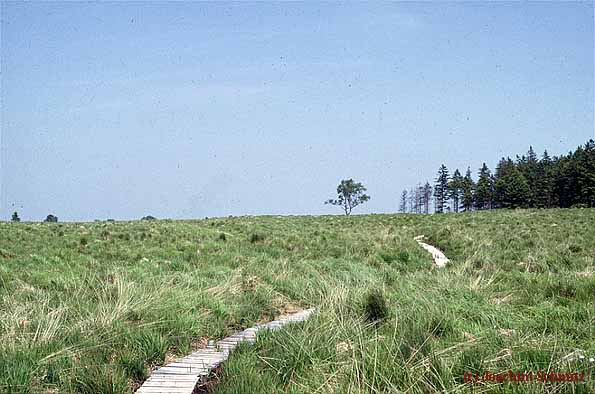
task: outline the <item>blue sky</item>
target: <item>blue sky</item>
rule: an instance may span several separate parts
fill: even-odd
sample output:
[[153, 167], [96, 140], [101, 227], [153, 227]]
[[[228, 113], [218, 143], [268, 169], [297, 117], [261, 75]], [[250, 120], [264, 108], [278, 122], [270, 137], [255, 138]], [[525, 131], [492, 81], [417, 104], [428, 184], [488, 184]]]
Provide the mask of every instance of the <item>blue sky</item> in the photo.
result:
[[162, 218], [192, 218], [250, 214], [307, 214], [342, 213], [338, 208], [322, 205], [332, 195], [340, 179], [351, 177], [364, 183], [373, 198], [357, 212], [396, 212], [401, 190], [434, 178], [439, 164], [477, 171], [484, 160], [492, 169], [500, 157], [525, 152], [530, 144], [539, 152], [564, 153], [594, 137], [594, 3], [251, 3], [24, 3], [2, 2], [1, 218], [8, 219], [15, 209], [24, 220], [42, 220], [50, 212], [62, 220], [133, 219], [149, 214]]

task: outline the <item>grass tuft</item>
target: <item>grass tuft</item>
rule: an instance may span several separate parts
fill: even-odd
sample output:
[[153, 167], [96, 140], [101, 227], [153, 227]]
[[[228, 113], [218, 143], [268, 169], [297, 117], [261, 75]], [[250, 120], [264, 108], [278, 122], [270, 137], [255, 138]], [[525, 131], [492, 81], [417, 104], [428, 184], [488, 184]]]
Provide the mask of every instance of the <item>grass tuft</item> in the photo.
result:
[[366, 320], [370, 322], [376, 323], [380, 322], [385, 319], [389, 316], [389, 311], [386, 300], [384, 296], [381, 291], [377, 290], [370, 290], [366, 295], [364, 303], [364, 312]]

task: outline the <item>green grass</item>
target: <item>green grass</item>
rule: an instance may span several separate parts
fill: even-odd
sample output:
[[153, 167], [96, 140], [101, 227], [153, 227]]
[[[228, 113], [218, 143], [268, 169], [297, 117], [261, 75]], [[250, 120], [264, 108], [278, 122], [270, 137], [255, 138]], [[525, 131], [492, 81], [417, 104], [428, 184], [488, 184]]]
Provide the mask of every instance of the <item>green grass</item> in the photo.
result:
[[[296, 307], [319, 306], [319, 312], [307, 322], [261, 336], [254, 347], [241, 346], [224, 365], [212, 390], [217, 393], [292, 393], [487, 392], [593, 392], [595, 365], [584, 360], [564, 361], [563, 357], [580, 348], [588, 358], [595, 355], [595, 209], [505, 211], [425, 216], [388, 215], [305, 217], [249, 217], [200, 220], [74, 223], [0, 223], [0, 393], [130, 393], [147, 377], [151, 367], [201, 346], [208, 339], [216, 339]], [[480, 373], [489, 372], [528, 371], [587, 372], [587, 384], [499, 383], [465, 384], [464, 372]], [[452, 260], [444, 270], [434, 269], [430, 257], [412, 238], [422, 233]], [[370, 318], [370, 295], [376, 308], [382, 309], [381, 318]]]

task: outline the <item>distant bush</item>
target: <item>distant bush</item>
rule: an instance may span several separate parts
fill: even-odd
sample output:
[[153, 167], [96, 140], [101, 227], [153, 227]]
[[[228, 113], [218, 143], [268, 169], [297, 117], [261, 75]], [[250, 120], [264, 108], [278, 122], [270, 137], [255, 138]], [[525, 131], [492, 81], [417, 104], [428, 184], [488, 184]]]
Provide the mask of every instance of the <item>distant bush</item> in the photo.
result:
[[117, 235], [117, 239], [118, 238], [122, 240], [129, 241], [130, 239], [130, 235], [127, 233], [120, 233]]
[[19, 222], [22, 220], [19, 217], [17, 212], [16, 211], [12, 214], [11, 221], [14, 222]]
[[225, 233], [220, 233], [218, 237], [219, 240], [224, 242], [226, 241], [226, 237]]
[[366, 319], [370, 322], [379, 322], [385, 319], [389, 315], [389, 311], [384, 295], [378, 290], [373, 290], [367, 293], [364, 303], [364, 310]]
[[88, 243], [88, 239], [85, 237], [81, 237], [80, 239], [80, 243], [82, 246], [86, 246]]
[[44, 221], [45, 222], [54, 223], [58, 222], [58, 217], [52, 214], [49, 214]]
[[142, 217], [141, 220], [157, 220], [154, 216], [148, 215], [149, 216]]
[[250, 242], [253, 243], [261, 242], [265, 240], [265, 236], [257, 233], [253, 233], [250, 237]]

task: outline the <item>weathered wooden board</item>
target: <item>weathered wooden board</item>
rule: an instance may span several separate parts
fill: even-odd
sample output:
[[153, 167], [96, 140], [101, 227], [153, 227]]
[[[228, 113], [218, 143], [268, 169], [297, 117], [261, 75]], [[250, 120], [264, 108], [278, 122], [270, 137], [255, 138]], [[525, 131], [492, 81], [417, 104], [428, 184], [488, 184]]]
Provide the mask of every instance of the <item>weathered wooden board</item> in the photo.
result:
[[287, 324], [307, 320], [315, 309], [310, 309], [283, 316], [271, 322], [252, 327], [221, 340], [213, 346], [209, 346], [168, 364], [154, 371], [151, 375], [135, 393], [142, 394], [191, 394], [201, 378], [209, 375], [210, 371], [227, 359], [231, 351], [242, 342], [253, 343], [256, 339], [257, 332], [261, 330], [276, 330]]

